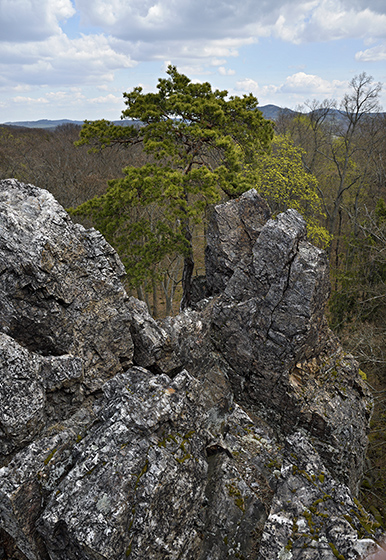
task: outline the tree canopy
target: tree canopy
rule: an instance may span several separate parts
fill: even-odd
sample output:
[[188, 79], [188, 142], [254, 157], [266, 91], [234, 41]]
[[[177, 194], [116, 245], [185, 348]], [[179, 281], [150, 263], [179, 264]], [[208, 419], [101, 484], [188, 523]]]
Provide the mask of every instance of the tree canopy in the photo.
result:
[[326, 247], [331, 240], [329, 233], [321, 224], [321, 218], [325, 216], [322, 206], [322, 202], [318, 192], [318, 182], [314, 175], [305, 170], [302, 160], [304, 152], [300, 147], [295, 146], [288, 134], [274, 136], [272, 144], [272, 153], [260, 155], [255, 164], [255, 187], [268, 202], [272, 211], [276, 214], [289, 208], [293, 208], [300, 212], [307, 222], [308, 230], [308, 235], [311, 241], [322, 247]]
[[136, 87], [129, 93], [124, 93], [126, 108], [122, 113], [122, 118], [131, 120], [130, 126], [118, 126], [104, 120], [84, 123], [78, 145], [87, 144], [95, 151], [114, 146], [130, 148], [140, 143], [148, 157], [148, 162], [140, 167], [129, 166], [124, 169], [125, 177], [109, 182], [109, 188], [105, 194], [79, 206], [74, 213], [92, 216], [97, 225], [110, 241], [119, 246], [126, 262], [129, 279], [134, 285], [147, 275], [157, 273], [157, 267], [168, 252], [175, 251], [183, 253], [184, 259], [182, 308], [188, 306], [193, 268], [192, 224], [201, 220], [205, 207], [220, 200], [222, 192], [233, 198], [254, 186], [254, 174], [249, 170], [258, 156], [269, 152], [273, 134], [273, 126], [257, 109], [258, 101], [252, 94], [228, 97], [228, 91], [212, 90], [210, 83], [194, 83], [173, 66], [168, 66], [168, 78], [159, 79], [156, 93], [143, 93], [142, 87]]

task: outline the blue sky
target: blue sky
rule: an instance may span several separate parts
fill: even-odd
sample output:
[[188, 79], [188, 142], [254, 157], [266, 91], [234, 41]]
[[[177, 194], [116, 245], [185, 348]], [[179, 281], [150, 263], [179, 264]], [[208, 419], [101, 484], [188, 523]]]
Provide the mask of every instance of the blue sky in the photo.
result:
[[271, 103], [284, 107], [294, 108], [308, 100], [341, 99], [354, 76], [365, 72], [384, 85], [380, 101], [386, 111], [386, 0], [97, 0], [0, 0], [0, 122], [65, 118], [77, 120], [105, 118], [118, 119], [123, 108], [122, 93], [140, 85], [146, 91], [154, 91], [159, 77], [164, 77], [167, 65], [171, 63], [195, 81], [209, 81], [213, 87], [228, 90], [233, 96], [251, 92], [258, 98], [260, 105]]

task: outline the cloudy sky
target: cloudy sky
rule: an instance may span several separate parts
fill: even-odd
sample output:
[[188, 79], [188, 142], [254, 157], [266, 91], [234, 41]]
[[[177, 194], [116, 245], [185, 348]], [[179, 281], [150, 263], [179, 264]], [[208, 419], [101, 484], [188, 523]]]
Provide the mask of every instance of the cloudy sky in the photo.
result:
[[293, 108], [308, 99], [342, 98], [352, 78], [362, 72], [372, 75], [375, 81], [384, 83], [381, 103], [386, 111], [386, 1], [379, 0], [0, 0], [0, 122], [27, 120], [68, 118], [77, 120], [102, 118], [118, 119], [123, 108], [122, 93], [140, 84], [146, 91], [154, 91], [158, 78], [164, 76], [167, 65], [171, 62], [194, 81], [209, 81], [213, 86], [237, 95], [252, 92], [258, 97], [260, 105], [272, 104]]

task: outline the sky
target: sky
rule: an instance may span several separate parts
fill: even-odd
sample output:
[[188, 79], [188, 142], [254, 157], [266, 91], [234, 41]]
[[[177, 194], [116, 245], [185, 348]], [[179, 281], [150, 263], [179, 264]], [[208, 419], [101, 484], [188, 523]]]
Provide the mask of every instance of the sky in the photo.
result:
[[110, 120], [119, 119], [124, 106], [122, 93], [141, 85], [144, 92], [155, 91], [158, 79], [164, 77], [168, 65], [173, 64], [193, 81], [211, 83], [214, 88], [225, 89], [232, 95], [254, 94], [262, 105], [272, 104], [293, 109], [308, 100], [341, 99], [350, 87], [350, 81], [363, 71], [384, 85], [380, 101], [386, 111], [386, 0], [12, 0], [0, 0], [0, 122], [52, 119], [92, 120], [104, 118]]

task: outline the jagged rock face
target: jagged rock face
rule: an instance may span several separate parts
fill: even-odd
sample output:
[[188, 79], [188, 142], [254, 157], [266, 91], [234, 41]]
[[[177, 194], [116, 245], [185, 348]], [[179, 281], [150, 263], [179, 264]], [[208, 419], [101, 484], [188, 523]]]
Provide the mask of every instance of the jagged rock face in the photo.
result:
[[227, 359], [235, 370], [243, 373], [280, 372], [294, 366], [296, 362], [320, 352], [320, 337], [322, 330], [323, 312], [329, 293], [328, 265], [324, 252], [314, 247], [306, 241], [306, 224], [296, 211], [290, 210], [273, 220], [268, 220], [251, 250], [238, 265], [226, 285], [223, 296], [215, 304], [213, 314], [213, 326]]
[[[337, 476], [355, 491], [363, 469], [363, 459], [367, 443], [366, 432], [359, 426], [365, 426], [369, 419], [369, 404], [363, 397], [369, 393], [359, 380], [357, 365], [350, 357], [346, 357], [327, 327], [323, 312], [330, 292], [328, 264], [325, 253], [306, 241], [306, 223], [296, 211], [289, 210], [276, 219], [267, 221], [250, 251], [245, 253], [229, 280], [224, 276], [225, 289], [213, 304], [211, 335], [217, 349], [232, 368], [231, 381], [237, 400], [258, 414], [275, 422], [279, 433], [289, 434], [296, 426], [303, 426], [317, 438], [317, 446]], [[216, 222], [228, 222], [231, 218], [228, 206], [223, 204], [213, 216], [214, 230], [218, 229]]]
[[133, 346], [129, 329], [130, 316], [127, 296], [120, 281], [125, 271], [115, 252], [98, 232], [73, 224], [66, 213], [48, 192], [29, 185], [21, 184], [14, 180], [0, 182], [0, 297], [2, 304], [0, 310], [0, 324], [3, 332], [12, 337], [25, 347], [41, 354], [57, 356], [67, 354], [81, 356], [84, 366], [83, 385], [89, 393], [98, 389], [106, 379], [121, 370], [121, 362], [132, 364]]
[[306, 242], [304, 220], [292, 210], [271, 221], [267, 207], [254, 190], [214, 210], [209, 228], [208, 273], [207, 284], [214, 295], [176, 317], [170, 317], [158, 323], [150, 317], [143, 302], [127, 297], [118, 280], [123, 271], [118, 257], [98, 233], [75, 226], [47, 192], [9, 180], [0, 184], [1, 307], [0, 312], [0, 558], [39, 560], [143, 560], [221, 560], [226, 559], [295, 560], [347, 558], [361, 560], [374, 553], [383, 537], [378, 526], [354, 498], [364, 458], [371, 399], [354, 360], [345, 354], [326, 326], [323, 312], [329, 291], [327, 262], [324, 253]]
[[250, 254], [252, 248], [260, 233], [263, 226], [270, 217], [270, 210], [266, 203], [253, 188], [240, 198], [215, 207], [211, 217], [211, 225], [207, 233], [207, 245], [205, 253], [206, 275], [208, 287], [213, 294], [222, 292], [233, 273], [243, 259]]
[[80, 383], [83, 377], [82, 360], [78, 357], [67, 355], [56, 357], [43, 357], [20, 346], [16, 341], [4, 334], [0, 334], [0, 369], [1, 373], [0, 394], [0, 457], [5, 456], [30, 441], [44, 429], [48, 419], [52, 422], [62, 415], [68, 415], [78, 408], [83, 399]]

